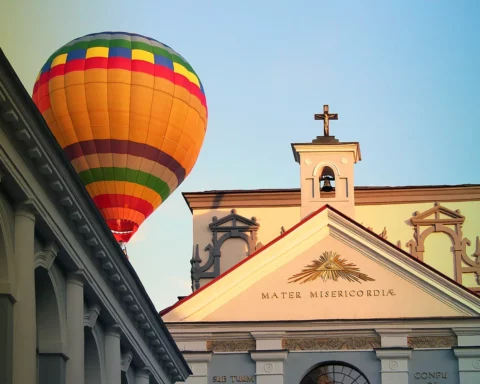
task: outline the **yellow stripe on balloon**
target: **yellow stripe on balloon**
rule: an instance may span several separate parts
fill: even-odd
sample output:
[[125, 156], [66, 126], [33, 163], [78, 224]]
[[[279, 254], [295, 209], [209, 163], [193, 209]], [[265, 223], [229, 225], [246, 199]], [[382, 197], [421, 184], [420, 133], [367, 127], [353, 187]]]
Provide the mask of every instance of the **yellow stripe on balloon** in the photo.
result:
[[86, 56], [87, 60], [88, 58], [99, 57], [108, 58], [109, 52], [109, 48], [107, 47], [92, 47], [87, 49]]
[[180, 74], [184, 76], [193, 83], [200, 87], [200, 84], [198, 79], [196, 75], [191, 72], [181, 64], [174, 62], [173, 64], [174, 68], [174, 72]]
[[158, 207], [162, 201], [160, 195], [156, 192], [148, 187], [140, 186], [137, 184], [128, 182], [108, 181], [99, 181], [87, 185], [86, 188], [92, 198], [98, 195], [103, 194], [110, 194], [110, 195], [119, 193], [118, 183], [122, 183], [124, 187], [120, 190], [126, 195], [133, 196], [139, 198], [141, 198], [151, 203], [154, 208]]
[[154, 53], [139, 49], [133, 49], [132, 52], [132, 60], [140, 60], [148, 62], [154, 64]]
[[52, 68], [58, 65], [65, 64], [67, 59], [67, 54], [62, 54], [58, 56], [52, 61], [51, 69]]

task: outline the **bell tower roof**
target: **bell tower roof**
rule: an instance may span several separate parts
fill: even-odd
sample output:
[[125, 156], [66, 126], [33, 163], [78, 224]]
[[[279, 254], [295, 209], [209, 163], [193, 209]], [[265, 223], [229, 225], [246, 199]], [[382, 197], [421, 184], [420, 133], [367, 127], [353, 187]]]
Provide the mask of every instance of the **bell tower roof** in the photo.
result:
[[[291, 144], [294, 157], [295, 160], [298, 164], [300, 161], [300, 153], [303, 152], [322, 152], [324, 153], [353, 152], [354, 162], [355, 163], [362, 160], [361, 155], [360, 146], [359, 142], [340, 142], [332, 136], [326, 138], [321, 136], [309, 143], [293, 143]], [[325, 141], [321, 140], [317, 140], [320, 139], [330, 139]], [[331, 139], [335, 139], [334, 143]]]

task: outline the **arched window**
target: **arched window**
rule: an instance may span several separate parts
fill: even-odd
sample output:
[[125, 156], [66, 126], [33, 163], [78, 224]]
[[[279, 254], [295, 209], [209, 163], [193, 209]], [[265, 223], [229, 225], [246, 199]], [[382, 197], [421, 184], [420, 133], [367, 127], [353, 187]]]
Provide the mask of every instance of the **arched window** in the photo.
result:
[[353, 383], [358, 384], [370, 384], [367, 378], [358, 370], [349, 364], [336, 362], [328, 362], [315, 367], [303, 378], [300, 384], [349, 384]]
[[333, 171], [330, 167], [327, 166], [323, 168], [322, 173], [319, 180], [320, 194], [321, 198], [328, 197], [335, 197], [335, 175]]

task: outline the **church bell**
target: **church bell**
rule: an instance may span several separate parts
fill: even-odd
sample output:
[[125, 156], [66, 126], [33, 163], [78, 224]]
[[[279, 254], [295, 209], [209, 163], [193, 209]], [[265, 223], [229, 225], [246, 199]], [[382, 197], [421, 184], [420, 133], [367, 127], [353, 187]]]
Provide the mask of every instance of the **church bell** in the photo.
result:
[[330, 181], [335, 179], [330, 176], [326, 176], [328, 175], [321, 177], [321, 182], [322, 186], [320, 191], [323, 192], [329, 192], [333, 191], [333, 188]]

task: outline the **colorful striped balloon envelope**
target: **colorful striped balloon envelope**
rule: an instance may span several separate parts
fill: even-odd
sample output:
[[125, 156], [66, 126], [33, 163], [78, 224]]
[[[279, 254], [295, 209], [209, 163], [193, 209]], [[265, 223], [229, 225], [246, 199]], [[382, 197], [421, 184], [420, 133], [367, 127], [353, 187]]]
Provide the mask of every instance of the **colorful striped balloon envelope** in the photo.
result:
[[153, 39], [138, 35], [120, 32], [104, 32], [85, 36], [70, 42], [55, 52], [42, 67], [34, 86], [33, 99], [55, 137], [64, 151], [117, 240], [126, 243], [144, 221], [180, 184], [191, 171], [198, 157], [206, 132], [208, 112], [204, 89], [198, 76], [188, 62], [171, 48]]

